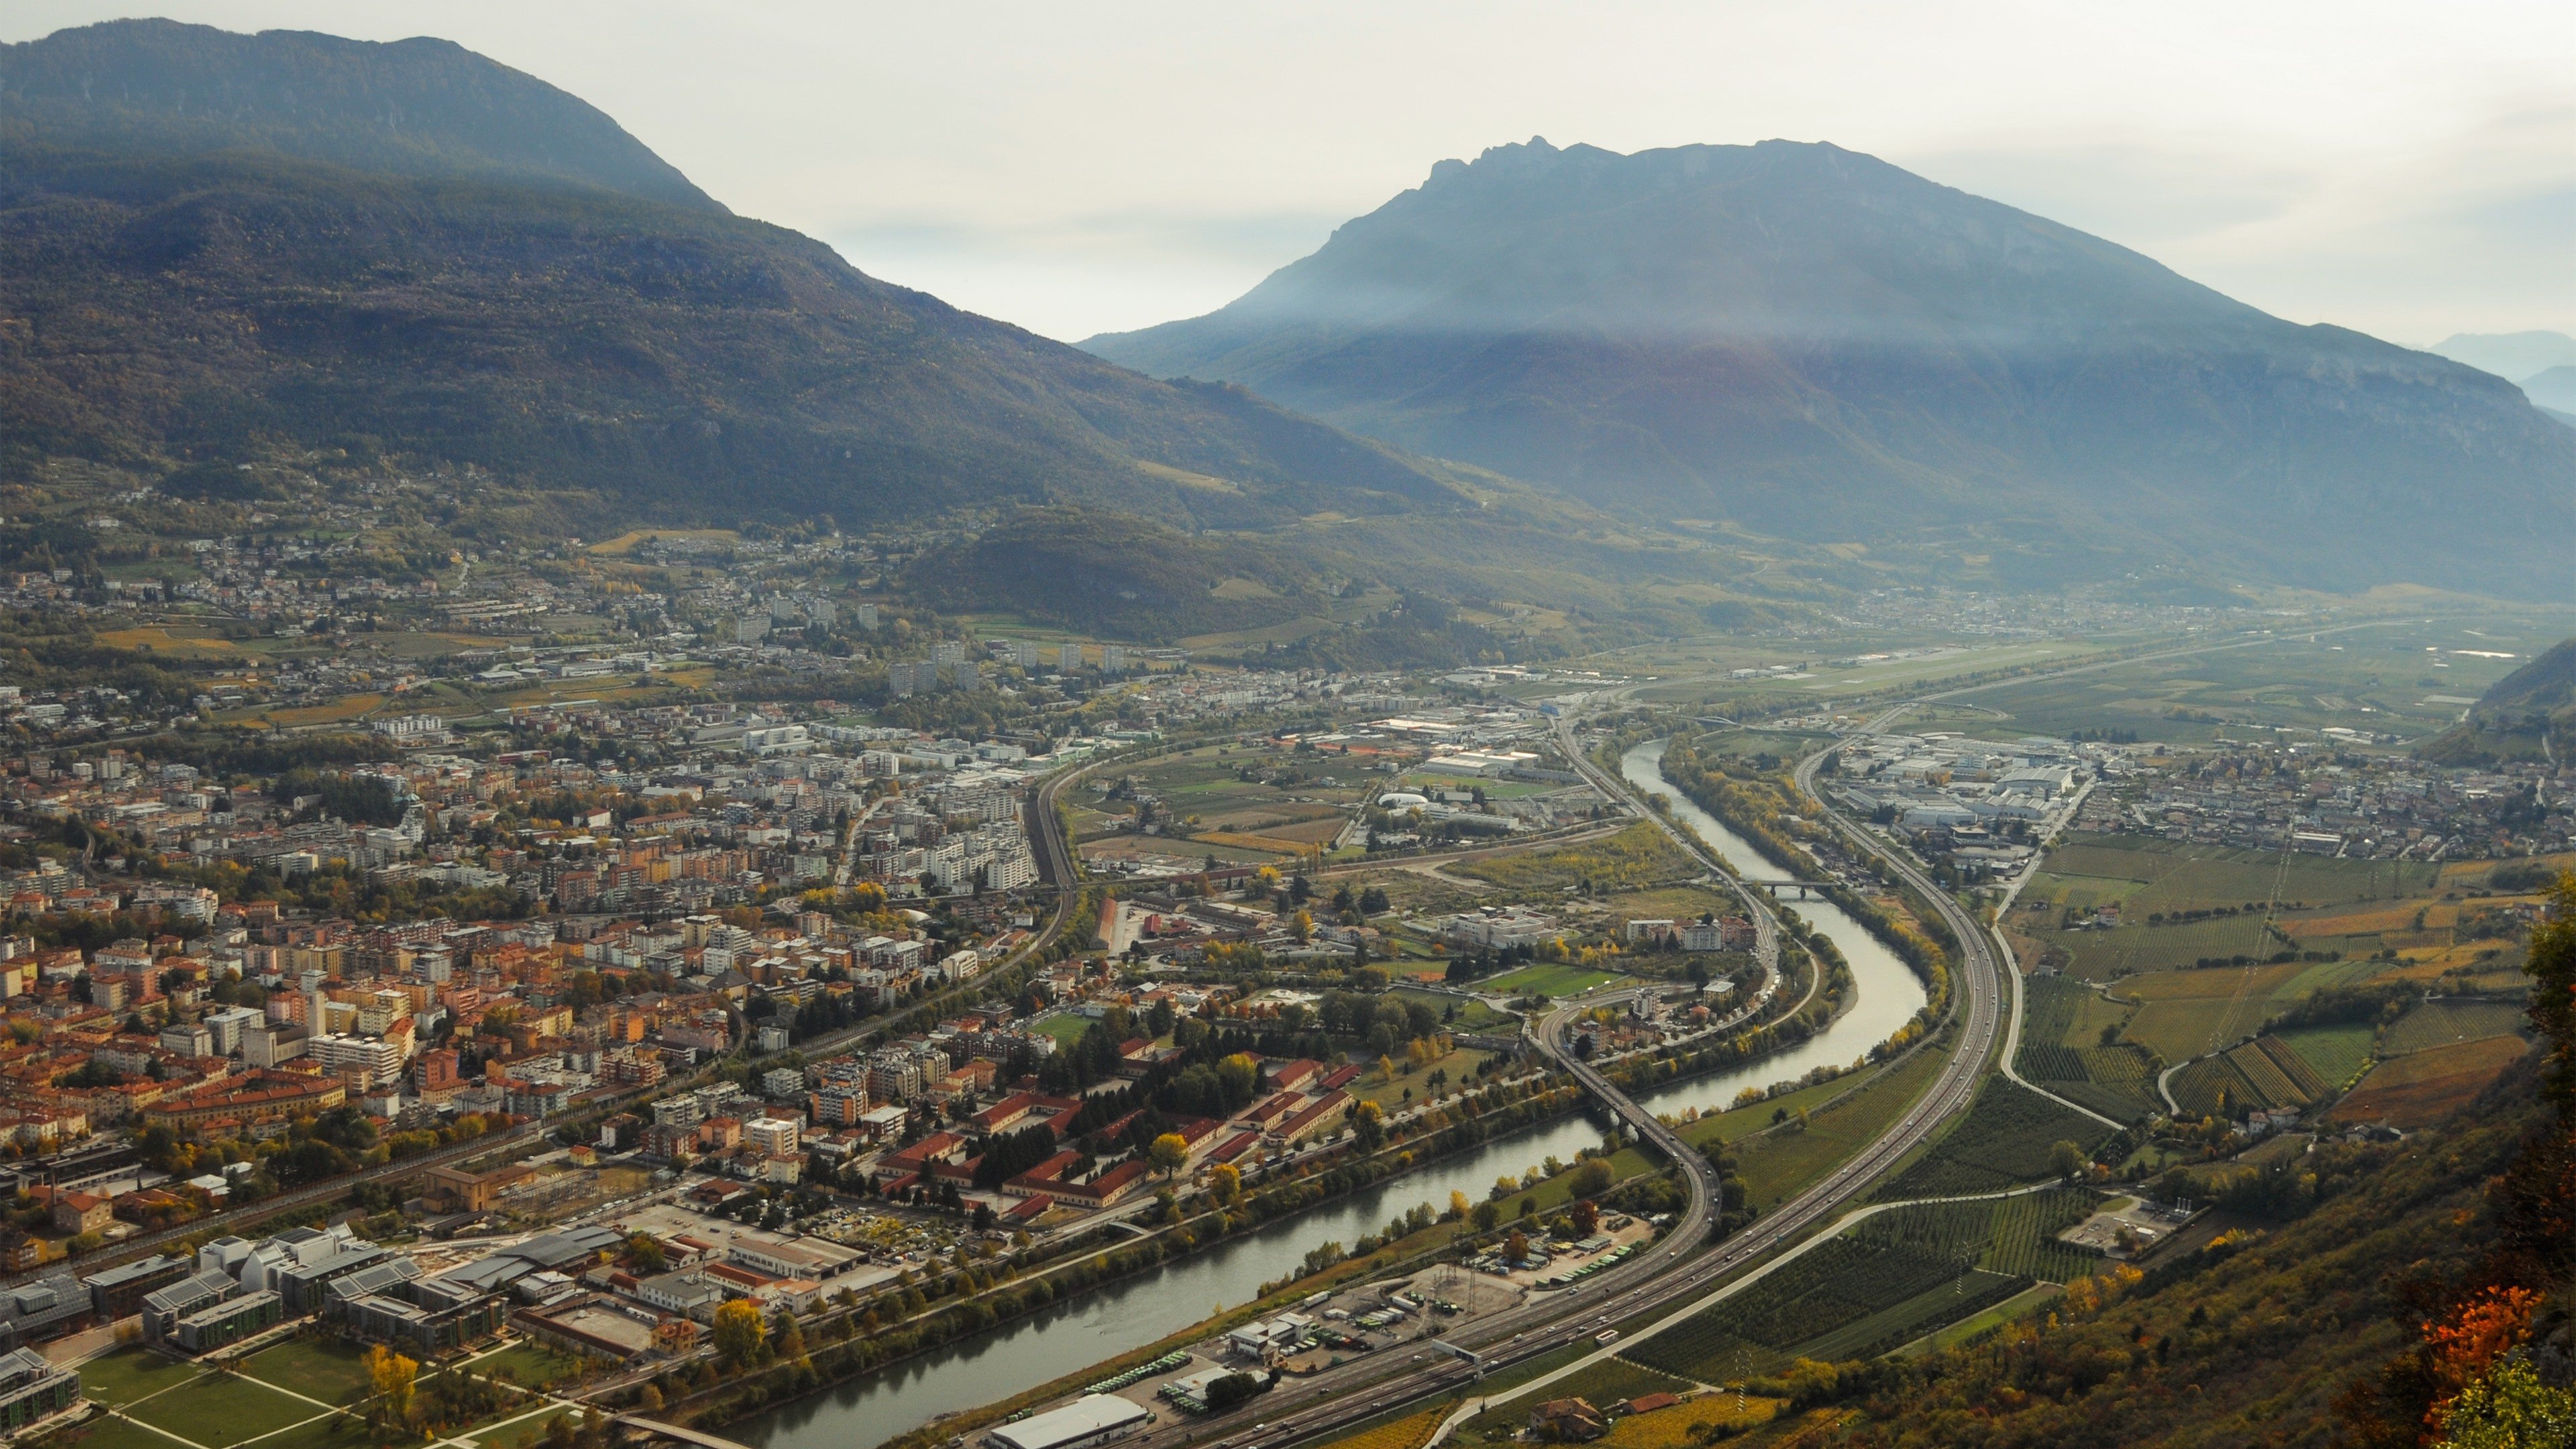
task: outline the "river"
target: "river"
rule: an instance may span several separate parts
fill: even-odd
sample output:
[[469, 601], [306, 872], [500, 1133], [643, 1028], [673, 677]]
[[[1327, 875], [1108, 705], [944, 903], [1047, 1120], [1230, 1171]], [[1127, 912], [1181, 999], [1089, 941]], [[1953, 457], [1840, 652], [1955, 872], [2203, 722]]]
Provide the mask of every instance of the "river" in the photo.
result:
[[[1515, 1175], [1551, 1156], [1567, 1161], [1602, 1138], [1602, 1123], [1578, 1116], [1524, 1130], [1399, 1178], [1075, 1298], [975, 1337], [856, 1378], [731, 1426], [728, 1435], [756, 1449], [840, 1449], [877, 1444], [937, 1417], [999, 1400], [1184, 1329], [1228, 1304], [1241, 1304], [1263, 1283], [1284, 1276], [1323, 1240], [1350, 1242], [1418, 1203], [1444, 1207], [1453, 1189], [1481, 1202], [1499, 1175]], [[1849, 1063], [1895, 1031], [1926, 1003], [1925, 991], [1911, 972], [1859, 924], [1827, 901], [1795, 902], [1799, 914], [1834, 941], [1853, 971], [1857, 997], [1851, 1009], [1806, 1044], [1736, 1070], [1693, 1078], [1640, 1094], [1639, 1101], [1660, 1113], [1722, 1107], [1745, 1087], [1767, 1085], [1826, 1063]], [[1729, 863], [1746, 874], [1767, 875], [1775, 870], [1722, 824], [1680, 796], [1657, 771], [1662, 741], [1629, 752], [1622, 773], [1641, 789], [1671, 796], [1672, 810]]]

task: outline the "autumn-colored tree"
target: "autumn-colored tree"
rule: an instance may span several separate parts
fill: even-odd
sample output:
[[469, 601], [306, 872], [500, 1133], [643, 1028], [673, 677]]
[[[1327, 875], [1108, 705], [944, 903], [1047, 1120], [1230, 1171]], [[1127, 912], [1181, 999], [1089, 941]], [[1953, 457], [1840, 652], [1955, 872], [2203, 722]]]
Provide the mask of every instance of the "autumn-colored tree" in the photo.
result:
[[766, 1346], [767, 1327], [757, 1306], [746, 1299], [734, 1299], [719, 1305], [715, 1312], [712, 1338], [719, 1357], [730, 1366], [742, 1368], [756, 1361]]
[[412, 1409], [418, 1369], [417, 1361], [377, 1344], [369, 1349], [362, 1361], [368, 1375], [375, 1410], [388, 1427], [408, 1426]]
[[1590, 1199], [1580, 1199], [1571, 1206], [1571, 1217], [1578, 1234], [1588, 1237], [1595, 1233], [1599, 1227], [1600, 1215], [1597, 1203]]
[[1506, 1260], [1515, 1263], [1527, 1257], [1529, 1248], [1529, 1239], [1525, 1233], [1516, 1228], [1507, 1235], [1504, 1251]]
[[1189, 1153], [1188, 1141], [1177, 1133], [1164, 1133], [1152, 1140], [1147, 1152], [1149, 1163], [1168, 1180], [1187, 1164]]
[[1230, 1163], [1220, 1163], [1210, 1170], [1209, 1177], [1210, 1188], [1218, 1202], [1229, 1206], [1237, 1202], [1241, 1195], [1241, 1171]]
[[1453, 1189], [1450, 1195], [1448, 1210], [1445, 1216], [1449, 1220], [1460, 1220], [1466, 1218], [1471, 1212], [1473, 1206], [1463, 1192]]

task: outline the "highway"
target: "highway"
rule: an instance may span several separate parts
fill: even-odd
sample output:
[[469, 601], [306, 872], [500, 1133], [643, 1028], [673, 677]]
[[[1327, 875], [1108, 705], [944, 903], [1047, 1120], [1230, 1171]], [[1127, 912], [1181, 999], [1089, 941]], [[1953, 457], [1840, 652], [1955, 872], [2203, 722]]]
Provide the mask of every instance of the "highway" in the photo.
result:
[[[1960, 1037], [1932, 1086], [1876, 1141], [1765, 1217], [1701, 1252], [1716, 1211], [1716, 1173], [1700, 1154], [1564, 1048], [1563, 1029], [1573, 1015], [1608, 998], [1569, 1003], [1546, 1018], [1536, 1035], [1538, 1044], [1634, 1129], [1681, 1165], [1691, 1189], [1691, 1207], [1651, 1251], [1584, 1283], [1536, 1294], [1520, 1307], [1460, 1327], [1442, 1342], [1480, 1355], [1484, 1372], [1595, 1338], [1612, 1325], [1692, 1296], [1826, 1221], [1970, 1103], [2002, 1028], [2002, 982], [1977, 930], [1952, 923], [1964, 945], [1956, 982], [1966, 1007]], [[1132, 1442], [1155, 1449], [1191, 1442], [1214, 1430], [1216, 1449], [1274, 1449], [1334, 1432], [1429, 1396], [1463, 1390], [1480, 1376], [1479, 1369], [1436, 1348], [1406, 1344], [1353, 1360], [1308, 1379], [1284, 1380], [1270, 1393], [1227, 1416], [1160, 1422]], [[1762, 949], [1776, 963], [1776, 923], [1767, 905], [1687, 835], [1648, 811], [1686, 849], [1742, 895], [1762, 931]], [[1634, 791], [1580, 758], [1568, 722], [1559, 726], [1567, 753], [1587, 779], [1614, 799], [1634, 800]], [[1809, 779], [1819, 756], [1800, 765], [1800, 780]], [[1932, 890], [1936, 906], [1948, 898]]]

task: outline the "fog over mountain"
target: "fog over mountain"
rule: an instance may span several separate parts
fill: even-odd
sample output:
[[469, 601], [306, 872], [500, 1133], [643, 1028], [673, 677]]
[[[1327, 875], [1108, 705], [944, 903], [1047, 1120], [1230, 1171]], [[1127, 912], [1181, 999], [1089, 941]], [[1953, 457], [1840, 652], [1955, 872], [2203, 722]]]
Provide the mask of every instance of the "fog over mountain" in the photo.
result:
[[2346, 588], [2404, 580], [2506, 592], [2565, 594], [2576, 545], [2576, 434], [2540, 414], [2503, 378], [2333, 326], [2298, 326], [2245, 306], [2120, 246], [1829, 145], [1694, 146], [1626, 155], [1535, 140], [1451, 162], [1215, 314], [1084, 343], [1102, 356], [1158, 375], [1224, 379], [1388, 442], [1553, 484], [1590, 503], [1652, 517], [1721, 520], [1805, 540], [1957, 550], [2034, 581], [2062, 578], [2087, 549], [2184, 565], [2218, 576]]

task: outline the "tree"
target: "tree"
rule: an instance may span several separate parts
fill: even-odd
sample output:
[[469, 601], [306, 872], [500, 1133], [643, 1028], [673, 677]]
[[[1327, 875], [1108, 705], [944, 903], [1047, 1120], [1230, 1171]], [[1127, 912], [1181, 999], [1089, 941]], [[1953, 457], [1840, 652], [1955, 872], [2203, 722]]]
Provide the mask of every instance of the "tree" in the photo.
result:
[[1598, 1204], [1589, 1198], [1576, 1201], [1572, 1206], [1571, 1213], [1573, 1224], [1578, 1234], [1585, 1237], [1593, 1235], [1598, 1229], [1600, 1217]]
[[1187, 1164], [1189, 1153], [1188, 1142], [1178, 1133], [1165, 1133], [1156, 1137], [1149, 1146], [1147, 1154], [1150, 1164], [1168, 1180]]
[[1241, 1171], [1231, 1164], [1221, 1163], [1210, 1170], [1209, 1177], [1210, 1188], [1219, 1204], [1231, 1206], [1240, 1199], [1241, 1193]]
[[363, 1360], [369, 1379], [375, 1410], [382, 1415], [382, 1422], [389, 1426], [408, 1426], [412, 1407], [418, 1366], [415, 1360], [378, 1345], [369, 1350]]
[[1576, 1196], [1595, 1197], [1610, 1186], [1614, 1176], [1612, 1168], [1606, 1160], [1597, 1157], [1587, 1159], [1577, 1167], [1570, 1181], [1570, 1189]]
[[650, 1275], [664, 1272], [668, 1265], [667, 1254], [662, 1244], [648, 1233], [638, 1232], [631, 1237], [628, 1244], [631, 1261], [639, 1273]]
[[2062, 1140], [2053, 1144], [2050, 1150], [2050, 1161], [2052, 1169], [2060, 1178], [2072, 1179], [2084, 1173], [2089, 1162], [2089, 1157], [2080, 1146], [2071, 1141]]
[[1529, 1239], [1525, 1233], [1516, 1228], [1508, 1234], [1505, 1243], [1505, 1258], [1507, 1262], [1517, 1263], [1527, 1257], [1529, 1249]]
[[1460, 1220], [1466, 1218], [1472, 1210], [1472, 1206], [1464, 1193], [1454, 1189], [1450, 1195], [1448, 1211], [1445, 1216], [1450, 1220]]
[[1357, 1143], [1363, 1152], [1373, 1152], [1384, 1143], [1386, 1133], [1379, 1105], [1374, 1101], [1362, 1100], [1351, 1109], [1349, 1117]]
[[1294, 939], [1301, 943], [1310, 941], [1313, 935], [1314, 925], [1311, 913], [1307, 910], [1300, 908], [1292, 915], [1289, 925]]
[[734, 1299], [719, 1305], [715, 1313], [712, 1337], [719, 1357], [732, 1367], [741, 1368], [753, 1363], [764, 1349], [768, 1329], [757, 1306], [747, 1299]]
[[1499, 1223], [1501, 1214], [1499, 1204], [1493, 1201], [1486, 1201], [1476, 1205], [1471, 1214], [1476, 1230], [1480, 1233], [1489, 1233]]

